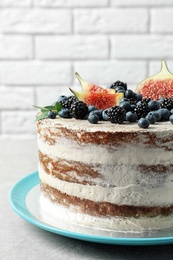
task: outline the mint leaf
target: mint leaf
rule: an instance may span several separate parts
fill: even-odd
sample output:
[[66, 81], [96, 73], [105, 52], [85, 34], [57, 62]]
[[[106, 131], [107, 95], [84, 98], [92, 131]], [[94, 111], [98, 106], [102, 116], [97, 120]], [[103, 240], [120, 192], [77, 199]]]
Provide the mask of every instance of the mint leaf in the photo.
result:
[[61, 110], [62, 106], [59, 102], [56, 102], [55, 107], [56, 111], [59, 112]]
[[58, 102], [56, 102], [55, 106], [48, 106], [42, 107], [33, 105], [34, 107], [40, 109], [42, 113], [37, 116], [36, 117], [36, 121], [38, 121], [47, 117], [48, 113], [50, 110], [56, 113], [57, 115], [58, 113], [61, 109], [62, 107], [60, 103]]
[[36, 121], [38, 121], [47, 117], [49, 110], [46, 110], [48, 111], [41, 113], [43, 114], [39, 114], [37, 117], [36, 115]]

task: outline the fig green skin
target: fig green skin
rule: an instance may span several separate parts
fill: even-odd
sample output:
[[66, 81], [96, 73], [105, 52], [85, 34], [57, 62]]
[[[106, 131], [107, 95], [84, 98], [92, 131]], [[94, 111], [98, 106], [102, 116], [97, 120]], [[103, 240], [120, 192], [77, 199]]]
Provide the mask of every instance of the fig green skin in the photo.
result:
[[[161, 68], [160, 72], [143, 80], [143, 81], [139, 83], [135, 91], [137, 93], [138, 93], [142, 94], [143, 98], [147, 98], [149, 97], [153, 100], [156, 100], [160, 98], [161, 97], [168, 97], [173, 98], [173, 75], [169, 70], [168, 68], [165, 60], [162, 60], [161, 63]], [[159, 90], [158, 89], [158, 94], [155, 89], [155, 86], [157, 90], [156, 82], [158, 86], [159, 81], [160, 82], [164, 82], [164, 89], [162, 89], [161, 94], [159, 94]], [[165, 94], [164, 91], [164, 90], [166, 86], [166, 81], [169, 81], [167, 85], [168, 85], [168, 89], [170, 85], [170, 82], [172, 82], [172, 85], [168, 94], [167, 90]], [[143, 88], [145, 86], [146, 88], [147, 84], [149, 86], [148, 89], [148, 94], [146, 90], [145, 89], [145, 94]], [[152, 89], [149, 89], [151, 83], [152, 81], [152, 84], [153, 92]], [[156, 96], [155, 97], [155, 98], [152, 97]], [[146, 96], [147, 94], [148, 96]]]

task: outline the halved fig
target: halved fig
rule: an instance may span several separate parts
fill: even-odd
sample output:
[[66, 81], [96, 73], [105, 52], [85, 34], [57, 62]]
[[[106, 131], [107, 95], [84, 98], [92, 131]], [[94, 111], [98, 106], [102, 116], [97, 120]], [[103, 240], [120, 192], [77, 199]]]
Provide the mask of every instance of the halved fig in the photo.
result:
[[141, 93], [143, 98], [150, 98], [153, 100], [157, 100], [160, 98], [173, 98], [173, 75], [168, 69], [166, 62], [163, 59], [161, 62], [161, 69], [159, 73], [145, 79], [137, 86], [136, 91], [137, 93]]
[[75, 73], [75, 74], [79, 81], [82, 87], [82, 92], [78, 92], [73, 90], [70, 88], [71, 92], [78, 98], [78, 100], [85, 102], [89, 107], [89, 105], [93, 105], [98, 109], [103, 109], [103, 110], [119, 104], [120, 100], [124, 97], [123, 93], [116, 93], [114, 89], [106, 89], [102, 87], [89, 83], [84, 80], [80, 77], [78, 73]]

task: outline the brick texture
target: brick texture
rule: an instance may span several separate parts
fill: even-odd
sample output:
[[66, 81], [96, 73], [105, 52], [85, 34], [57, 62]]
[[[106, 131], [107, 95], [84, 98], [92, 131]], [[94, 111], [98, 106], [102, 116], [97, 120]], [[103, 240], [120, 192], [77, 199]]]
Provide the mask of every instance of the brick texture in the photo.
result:
[[167, 0], [83, 0], [0, 0], [0, 7], [0, 121], [0, 138], [16, 135], [23, 136], [35, 135], [35, 128], [34, 121], [37, 110], [33, 108], [33, 104], [43, 106], [52, 104], [61, 94], [70, 95], [69, 86], [79, 90], [80, 86], [74, 75], [76, 71], [86, 80], [106, 87], [116, 80], [127, 82], [129, 88], [135, 89], [137, 84], [147, 76], [157, 73], [160, 69], [160, 59], [166, 59], [171, 72], [173, 70], [173, 54], [172, 50], [173, 42], [173, 29], [171, 25], [173, 21], [173, 0]]
[[75, 31], [82, 34], [85, 33], [118, 33], [122, 32], [142, 33], [147, 31], [148, 18], [148, 14], [146, 10], [140, 9], [133, 10], [131, 9], [117, 9], [111, 8], [113, 9], [107, 9], [97, 10], [99, 9], [91, 10], [76, 10], [74, 14], [75, 21], [74, 25], [75, 27]]

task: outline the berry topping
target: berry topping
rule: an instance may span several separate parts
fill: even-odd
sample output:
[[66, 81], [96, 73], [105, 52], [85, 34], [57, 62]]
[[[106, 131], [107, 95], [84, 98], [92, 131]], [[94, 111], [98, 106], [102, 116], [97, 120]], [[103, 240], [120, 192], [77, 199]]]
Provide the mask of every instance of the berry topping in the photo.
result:
[[137, 114], [135, 113], [136, 112], [130, 111], [126, 113], [126, 120], [129, 122], [136, 122], [137, 120]]
[[149, 124], [154, 124], [156, 121], [156, 116], [153, 114], [155, 113], [149, 112], [146, 117], [149, 121], [151, 123]]
[[59, 116], [63, 118], [70, 118], [71, 117], [70, 114], [70, 110], [66, 108], [62, 108], [58, 113]]
[[78, 101], [76, 102], [75, 102], [71, 105], [70, 112], [71, 117], [78, 119], [84, 119], [88, 113], [88, 108], [86, 104], [82, 101]]
[[50, 110], [47, 115], [49, 117], [47, 118], [55, 119], [56, 117], [56, 113]]
[[109, 88], [111, 89], [115, 89], [117, 91], [121, 89], [126, 91], [127, 89], [127, 84], [118, 80], [117, 81], [111, 84]]
[[138, 122], [138, 126], [141, 128], [148, 128], [150, 124], [150, 121], [146, 118], [142, 118], [144, 117], [140, 118]]
[[107, 113], [109, 118], [111, 119], [109, 120], [113, 123], [118, 123], [120, 124], [125, 120], [126, 112], [124, 108], [118, 106], [114, 106], [110, 109], [109, 109]]
[[171, 98], [163, 98], [161, 99], [160, 100], [160, 107], [163, 108], [167, 108], [169, 110], [173, 109], [173, 99]]
[[73, 95], [71, 96], [70, 96], [66, 98], [59, 102], [62, 106], [64, 108], [70, 109], [71, 105], [75, 102], [78, 101], [77, 97]]
[[138, 117], [139, 120], [141, 117], [145, 117], [148, 113], [149, 112], [148, 105], [145, 101], [139, 101], [137, 104], [135, 109], [134, 110], [136, 113]]
[[99, 116], [95, 113], [93, 113], [93, 111], [89, 113], [88, 120], [91, 124], [97, 124], [99, 120]]

